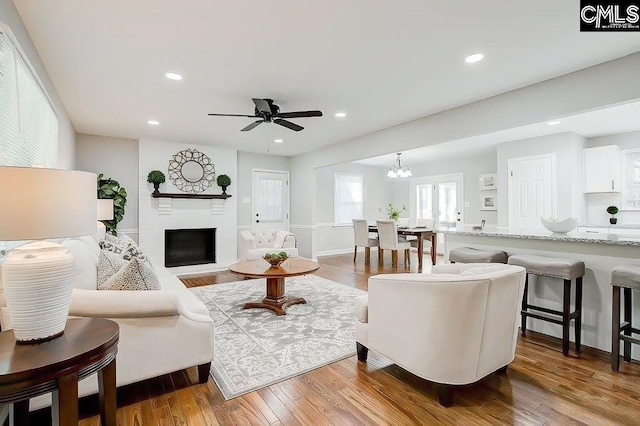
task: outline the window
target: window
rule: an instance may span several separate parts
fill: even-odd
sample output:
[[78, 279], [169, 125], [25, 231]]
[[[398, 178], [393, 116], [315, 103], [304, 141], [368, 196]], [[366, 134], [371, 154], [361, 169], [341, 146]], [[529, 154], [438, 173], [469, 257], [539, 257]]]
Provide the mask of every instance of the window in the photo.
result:
[[58, 128], [58, 120], [49, 100], [39, 80], [25, 58], [7, 27], [0, 24], [0, 165], [21, 166], [56, 167], [57, 163]]
[[352, 219], [359, 219], [363, 218], [363, 177], [360, 175], [342, 174], [336, 173], [334, 177], [334, 223], [337, 225], [343, 225], [352, 224]]
[[622, 210], [640, 210], [640, 149], [632, 149], [630, 150], [624, 150], [622, 154], [623, 157], [622, 162], [622, 190], [621, 194], [622, 198]]

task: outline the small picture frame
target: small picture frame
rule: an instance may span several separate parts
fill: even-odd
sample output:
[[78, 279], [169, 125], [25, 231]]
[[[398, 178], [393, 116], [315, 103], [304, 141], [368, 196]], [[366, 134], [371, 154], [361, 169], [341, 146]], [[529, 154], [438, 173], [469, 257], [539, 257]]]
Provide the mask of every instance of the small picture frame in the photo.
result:
[[481, 210], [486, 211], [497, 211], [497, 191], [486, 192], [481, 194]]
[[490, 174], [481, 174], [480, 177], [480, 189], [481, 191], [488, 190], [493, 190], [497, 189], [497, 173], [492, 173]]

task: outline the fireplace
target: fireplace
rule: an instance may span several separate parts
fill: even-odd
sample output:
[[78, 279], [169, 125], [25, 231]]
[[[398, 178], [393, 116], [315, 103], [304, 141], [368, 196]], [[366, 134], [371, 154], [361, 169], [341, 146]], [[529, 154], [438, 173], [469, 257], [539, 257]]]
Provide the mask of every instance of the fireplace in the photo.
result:
[[203, 228], [199, 229], [177, 229], [165, 230], [165, 267], [173, 267], [206, 264], [216, 262], [216, 228]]

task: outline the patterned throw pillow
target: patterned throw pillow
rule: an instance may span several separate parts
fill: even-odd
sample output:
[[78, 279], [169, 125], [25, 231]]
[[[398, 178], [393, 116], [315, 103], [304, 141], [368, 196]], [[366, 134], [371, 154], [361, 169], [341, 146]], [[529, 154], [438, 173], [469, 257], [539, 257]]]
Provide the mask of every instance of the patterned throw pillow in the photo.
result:
[[148, 262], [142, 261], [135, 257], [101, 285], [97, 286], [99, 290], [161, 290], [160, 284], [153, 268]]
[[117, 237], [107, 234], [104, 241], [100, 242], [100, 247], [104, 250], [117, 254], [123, 259], [130, 260], [135, 257], [142, 261], [148, 261], [147, 257], [135, 242], [135, 241], [125, 235]]
[[118, 255], [112, 252], [105, 250], [101, 250], [98, 263], [97, 272], [97, 287], [98, 289], [112, 276], [128, 264], [129, 262]]

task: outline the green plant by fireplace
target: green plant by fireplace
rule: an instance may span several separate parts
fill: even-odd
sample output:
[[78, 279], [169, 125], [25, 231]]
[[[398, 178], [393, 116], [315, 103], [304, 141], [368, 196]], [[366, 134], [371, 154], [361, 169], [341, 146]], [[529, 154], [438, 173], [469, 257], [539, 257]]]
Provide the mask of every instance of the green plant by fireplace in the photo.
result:
[[227, 187], [231, 185], [231, 180], [229, 176], [227, 175], [222, 174], [218, 176], [216, 181], [217, 185], [221, 187], [224, 195], [225, 194], [226, 196], [226, 191]]
[[160, 184], [164, 183], [166, 179], [164, 173], [158, 170], [153, 170], [148, 173], [147, 181], [148, 183], [152, 183], [154, 186], [154, 194], [157, 194], [159, 192], [159, 188]]
[[113, 220], [103, 221], [108, 232], [113, 235], [117, 235], [116, 229], [118, 224], [124, 217], [127, 198], [127, 191], [118, 182], [110, 178], [106, 179], [103, 178], [104, 174], [100, 173], [97, 178], [97, 199], [113, 199], [114, 207], [114, 216]]

